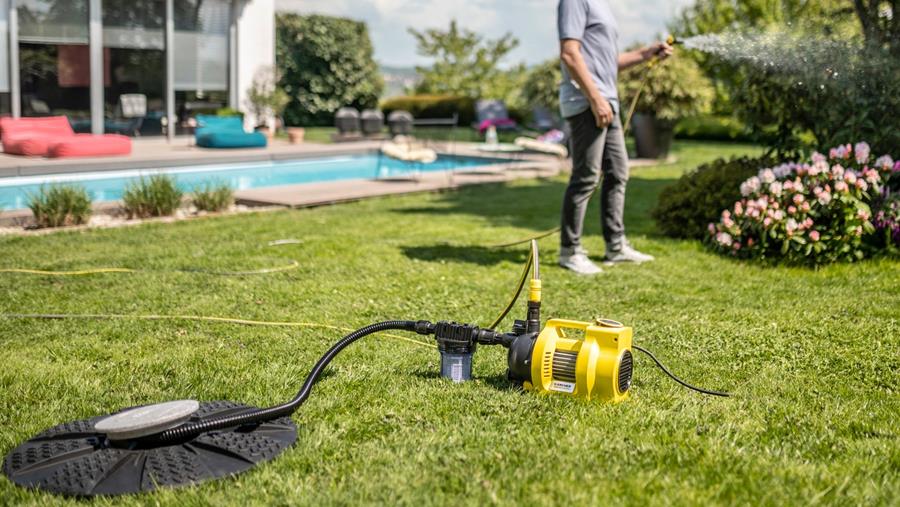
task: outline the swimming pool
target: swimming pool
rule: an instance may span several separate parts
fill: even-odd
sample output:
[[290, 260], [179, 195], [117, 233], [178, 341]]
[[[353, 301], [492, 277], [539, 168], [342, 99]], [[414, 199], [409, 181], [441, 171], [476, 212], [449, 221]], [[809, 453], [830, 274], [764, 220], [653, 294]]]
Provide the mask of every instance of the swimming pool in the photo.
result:
[[425, 172], [466, 168], [497, 163], [500, 159], [443, 155], [431, 164], [411, 164], [375, 154], [356, 155], [220, 165], [206, 165], [177, 168], [132, 170], [0, 178], [0, 210], [27, 208], [29, 195], [37, 193], [42, 185], [59, 183], [80, 185], [85, 188], [94, 202], [118, 200], [129, 183], [154, 174], [167, 174], [174, 177], [179, 188], [187, 193], [206, 183], [225, 183], [235, 190], [308, 183], [360, 179], [370, 179], [405, 175], [414, 170]]

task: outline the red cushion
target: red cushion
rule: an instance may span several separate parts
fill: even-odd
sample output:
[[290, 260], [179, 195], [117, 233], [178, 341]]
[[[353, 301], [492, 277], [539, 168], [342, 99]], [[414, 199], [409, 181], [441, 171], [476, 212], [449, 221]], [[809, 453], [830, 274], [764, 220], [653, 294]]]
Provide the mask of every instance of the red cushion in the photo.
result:
[[126, 155], [131, 154], [131, 139], [126, 136], [115, 134], [98, 135], [84, 134], [76, 134], [70, 137], [58, 139], [49, 146], [48, 157], [70, 157], [93, 156]]
[[64, 115], [54, 117], [0, 118], [0, 140], [3, 144], [4, 153], [33, 156], [47, 156], [49, 147], [56, 141], [74, 136], [74, 132], [68, 120]]

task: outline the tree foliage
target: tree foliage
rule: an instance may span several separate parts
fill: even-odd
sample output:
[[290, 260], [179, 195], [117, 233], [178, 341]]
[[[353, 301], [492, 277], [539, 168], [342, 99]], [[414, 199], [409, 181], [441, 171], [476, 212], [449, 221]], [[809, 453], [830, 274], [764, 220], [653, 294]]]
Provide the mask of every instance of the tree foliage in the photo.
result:
[[417, 93], [499, 99], [515, 104], [520, 100], [520, 93], [527, 75], [524, 65], [517, 65], [508, 70], [500, 67], [501, 62], [520, 42], [509, 33], [497, 39], [487, 39], [470, 30], [460, 28], [454, 19], [448, 29], [408, 30], [416, 39], [419, 54], [430, 58], [434, 61], [430, 67], [416, 66], [421, 79], [416, 88]]
[[559, 58], [553, 58], [530, 69], [522, 92], [524, 102], [529, 106], [539, 106], [546, 107], [554, 112], [559, 110], [559, 88], [561, 80], [561, 66]]
[[689, 58], [674, 57], [658, 63], [650, 67], [641, 66], [633, 67], [622, 72], [619, 79], [620, 98], [623, 104], [630, 104], [635, 96], [640, 93], [635, 112], [651, 115], [659, 119], [673, 122], [683, 118], [708, 112], [714, 95], [714, 90], [710, 81], [701, 70], [695, 61]]
[[318, 15], [279, 14], [276, 19], [276, 58], [280, 73], [280, 85], [290, 98], [284, 114], [287, 125], [331, 125], [334, 114], [340, 107], [351, 106], [360, 109], [376, 107], [383, 85], [383, 79], [373, 56], [373, 49], [366, 24], [347, 19]]

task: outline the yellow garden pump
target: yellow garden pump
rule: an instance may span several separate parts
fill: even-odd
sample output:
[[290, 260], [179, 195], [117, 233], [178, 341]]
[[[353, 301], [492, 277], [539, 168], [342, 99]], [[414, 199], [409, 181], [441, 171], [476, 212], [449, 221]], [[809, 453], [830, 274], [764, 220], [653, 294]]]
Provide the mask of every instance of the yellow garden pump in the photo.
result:
[[[629, 395], [634, 367], [632, 349], [647, 353], [665, 373], [686, 387], [721, 397], [729, 394], [693, 387], [670, 373], [652, 354], [632, 343], [633, 329], [611, 320], [597, 319], [587, 322], [551, 318], [541, 330], [541, 286], [537, 245], [533, 240], [531, 254], [512, 300], [488, 328], [446, 321], [434, 323], [426, 320], [393, 320], [374, 323], [354, 331], [338, 340], [316, 363], [295, 396], [282, 404], [261, 408], [227, 400], [209, 401], [180, 400], [126, 408], [111, 414], [63, 423], [48, 429], [12, 449], [3, 460], [3, 472], [15, 485], [70, 496], [106, 496], [135, 493], [166, 487], [178, 487], [237, 474], [276, 457], [298, 441], [297, 427], [291, 416], [306, 401], [330, 362], [346, 347], [367, 336], [394, 330], [434, 336], [441, 355], [441, 376], [460, 382], [472, 379], [472, 360], [477, 347], [499, 345], [508, 349], [508, 378], [530, 391], [620, 403]], [[532, 267], [525, 320], [516, 320], [509, 333], [493, 331], [509, 312], [524, 288]]]
[[[540, 330], [541, 284], [536, 241], [532, 243], [532, 252], [525, 273], [533, 266], [534, 270], [529, 286], [526, 320], [516, 320], [511, 332], [503, 334], [469, 325], [450, 322], [440, 322], [435, 325], [434, 333], [441, 356], [441, 375], [456, 382], [471, 380], [472, 358], [478, 345], [502, 345], [508, 349], [508, 380], [521, 384], [527, 390], [545, 393], [560, 393], [587, 399], [594, 399], [618, 402], [626, 399], [631, 384], [633, 369], [632, 342], [632, 329], [612, 320], [598, 318], [590, 322], [559, 319], [552, 319]], [[520, 280], [519, 289], [513, 299], [514, 304], [525, 281]], [[505, 317], [506, 311], [495, 323]]]

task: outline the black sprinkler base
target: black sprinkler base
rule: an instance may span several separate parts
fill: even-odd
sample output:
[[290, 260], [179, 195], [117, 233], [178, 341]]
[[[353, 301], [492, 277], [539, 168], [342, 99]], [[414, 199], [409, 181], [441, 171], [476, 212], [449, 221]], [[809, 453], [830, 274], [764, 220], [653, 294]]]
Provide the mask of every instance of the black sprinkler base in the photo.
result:
[[[172, 444], [143, 444], [139, 441], [113, 443], [103, 434], [95, 432], [94, 423], [108, 416], [100, 416], [89, 419], [70, 422], [51, 428], [16, 447], [3, 460], [3, 473], [18, 486], [71, 496], [119, 495], [136, 493], [167, 487], [180, 487], [244, 472], [257, 464], [273, 459], [297, 440], [297, 429], [289, 416], [257, 425], [230, 428], [202, 434], [185, 442]], [[240, 414], [255, 408], [228, 401], [203, 402], [189, 422], [216, 416]]]

